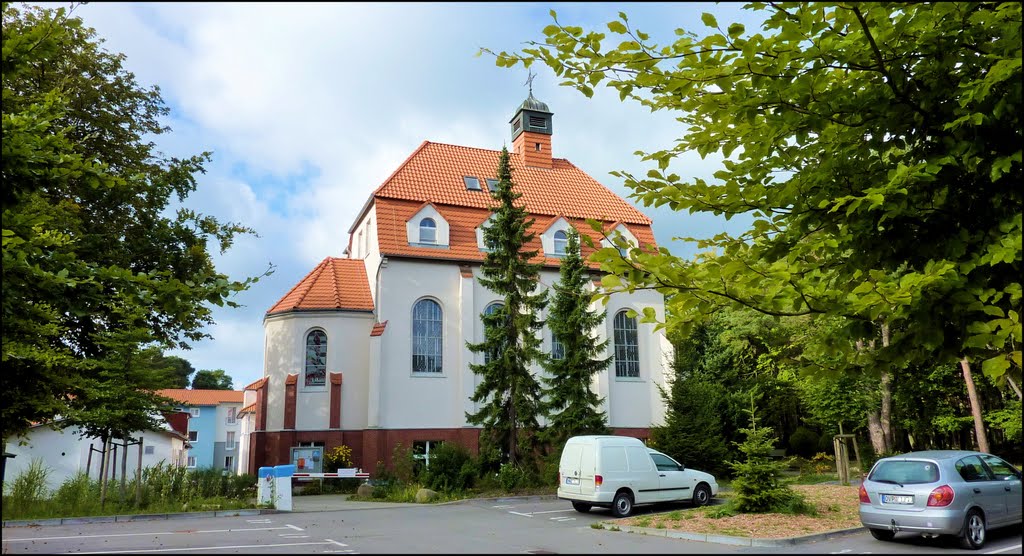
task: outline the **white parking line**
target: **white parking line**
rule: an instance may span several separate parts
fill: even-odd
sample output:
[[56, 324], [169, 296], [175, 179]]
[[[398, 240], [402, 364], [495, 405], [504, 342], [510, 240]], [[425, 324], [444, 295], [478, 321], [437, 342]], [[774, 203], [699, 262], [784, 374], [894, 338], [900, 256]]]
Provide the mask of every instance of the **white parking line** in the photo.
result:
[[548, 519], [559, 522], [575, 521], [577, 519], [573, 517], [552, 517]]
[[285, 529], [293, 529], [303, 530], [292, 526], [285, 526], [283, 527], [249, 528], [210, 530], [182, 531], [171, 531], [115, 534], [60, 536], [27, 538], [11, 539], [3, 538], [2, 543], [43, 541], [50, 540], [95, 538], [100, 537], [121, 537], [140, 536], [209, 533], [239, 532], [250, 531], [267, 531]]
[[532, 514], [522, 513], [513, 511], [509, 511], [508, 513], [525, 517], [532, 518], [533, 516]]
[[241, 545], [221, 546], [189, 547], [150, 549], [139, 549], [115, 551], [73, 552], [64, 554], [110, 554], [143, 553], [178, 552], [189, 551], [206, 551], [211, 552], [228, 549], [251, 549], [302, 546], [307, 546], [331, 544], [339, 544], [332, 542], [324, 542], [285, 543], [271, 544]]
[[985, 554], [996, 554], [1009, 551], [1016, 550], [1024, 549], [1024, 545], [1020, 544], [1016, 545], [999, 549], [993, 551], [985, 552]]
[[509, 505], [505, 504], [507, 505], [496, 505], [492, 506], [493, 508], [502, 509], [512, 508], [516, 506], [512, 505]]

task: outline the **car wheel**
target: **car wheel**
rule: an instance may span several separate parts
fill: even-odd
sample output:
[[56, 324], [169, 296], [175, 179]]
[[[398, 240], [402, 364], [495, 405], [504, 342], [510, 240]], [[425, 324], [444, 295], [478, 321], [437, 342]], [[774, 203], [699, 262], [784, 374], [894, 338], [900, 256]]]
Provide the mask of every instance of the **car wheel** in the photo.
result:
[[986, 526], [984, 518], [980, 512], [976, 509], [970, 511], [966, 516], [963, 530], [961, 534], [960, 541], [961, 547], [974, 550], [979, 549], [984, 545], [986, 538]]
[[873, 528], [869, 530], [872, 536], [876, 539], [882, 541], [892, 541], [895, 535], [894, 531], [883, 529], [875, 529]]
[[578, 512], [583, 513], [587, 513], [592, 507], [592, 505], [588, 503], [580, 502], [573, 501], [572, 504], [573, 508]]
[[626, 517], [631, 513], [633, 505], [633, 499], [630, 493], [624, 491], [616, 494], [612, 506], [612, 512], [615, 517]]
[[710, 486], [704, 483], [700, 483], [696, 488], [694, 492], [692, 501], [694, 506], [704, 506], [710, 503], [711, 497], [712, 496]]

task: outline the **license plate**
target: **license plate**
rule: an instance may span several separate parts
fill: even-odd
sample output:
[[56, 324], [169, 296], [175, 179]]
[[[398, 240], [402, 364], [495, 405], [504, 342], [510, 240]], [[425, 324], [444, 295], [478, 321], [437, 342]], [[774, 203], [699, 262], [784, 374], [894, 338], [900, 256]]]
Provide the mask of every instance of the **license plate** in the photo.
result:
[[908, 505], [913, 504], [913, 496], [905, 495], [892, 495], [882, 494], [882, 503], [891, 504], [899, 504]]
[[567, 477], [565, 480], [565, 484], [570, 485], [578, 485], [579, 483], [579, 478]]

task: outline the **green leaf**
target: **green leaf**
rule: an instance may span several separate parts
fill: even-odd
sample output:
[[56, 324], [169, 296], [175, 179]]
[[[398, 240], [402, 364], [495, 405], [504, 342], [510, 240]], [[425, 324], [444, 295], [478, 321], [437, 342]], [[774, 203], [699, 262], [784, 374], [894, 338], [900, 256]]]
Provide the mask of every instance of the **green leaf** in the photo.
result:
[[718, 24], [716, 18], [711, 14], [706, 12], [702, 14], [701, 19], [704, 24], [709, 27], [713, 28], [717, 28]]

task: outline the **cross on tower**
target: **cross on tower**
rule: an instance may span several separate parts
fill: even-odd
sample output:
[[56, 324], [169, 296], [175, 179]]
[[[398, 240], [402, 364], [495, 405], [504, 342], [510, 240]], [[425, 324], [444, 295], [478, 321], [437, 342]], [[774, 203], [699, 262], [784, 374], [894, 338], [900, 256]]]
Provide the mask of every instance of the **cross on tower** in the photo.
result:
[[524, 84], [528, 85], [529, 89], [529, 95], [532, 96], [532, 83], [536, 74], [533, 73], [532, 70], [528, 70], [528, 77], [526, 81]]

